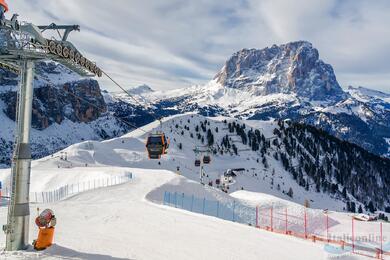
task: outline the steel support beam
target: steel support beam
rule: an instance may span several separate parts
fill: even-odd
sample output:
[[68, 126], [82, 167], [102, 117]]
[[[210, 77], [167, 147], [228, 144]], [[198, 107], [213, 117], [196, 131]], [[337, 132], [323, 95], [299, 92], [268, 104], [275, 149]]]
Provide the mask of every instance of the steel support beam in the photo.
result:
[[30, 137], [31, 122], [32, 116], [33, 86], [34, 72], [34, 62], [30, 60], [22, 60], [20, 66], [20, 79], [18, 99], [17, 118], [17, 124], [14, 148], [13, 160], [11, 172], [11, 196], [8, 211], [8, 218], [7, 225], [3, 227], [6, 234], [6, 251], [22, 250], [27, 248], [29, 241], [29, 188], [30, 180], [31, 160]]

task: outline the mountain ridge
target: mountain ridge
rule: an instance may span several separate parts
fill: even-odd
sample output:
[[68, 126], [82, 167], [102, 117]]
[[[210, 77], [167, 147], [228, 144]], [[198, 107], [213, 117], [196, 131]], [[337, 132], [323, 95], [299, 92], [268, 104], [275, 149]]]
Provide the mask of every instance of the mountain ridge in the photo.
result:
[[[200, 85], [178, 90], [158, 91], [141, 95], [145, 103], [150, 103], [154, 108], [155, 113], [159, 113], [162, 109], [169, 110], [171, 114], [196, 111], [204, 115], [221, 115], [247, 119], [258, 119], [262, 120], [277, 119], [290, 119], [320, 128], [335, 136], [359, 145], [370, 151], [383, 156], [390, 156], [390, 99], [384, 94], [372, 91], [368, 92], [362, 88], [355, 90], [343, 90], [337, 81], [332, 67], [319, 59], [319, 51], [306, 41], [299, 41], [278, 46], [274, 45], [260, 50], [254, 49], [244, 49], [235, 53], [227, 60], [222, 68], [211, 81], [204, 85]], [[129, 99], [125, 102], [133, 103]]]
[[[115, 137], [132, 129], [121, 120], [125, 120], [134, 126], [141, 126], [153, 121], [155, 117], [161, 117], [188, 112], [195, 112], [207, 116], [226, 116], [252, 120], [289, 119], [319, 128], [341, 139], [357, 144], [371, 152], [383, 156], [390, 156], [390, 100], [385, 93], [364, 90], [363, 88], [342, 90], [331, 67], [319, 59], [318, 51], [310, 43], [301, 41], [259, 50], [245, 48], [246, 55], [239, 59], [240, 51], [233, 55], [211, 81], [206, 84], [177, 90], [155, 91], [148, 86], [142, 85], [129, 90], [135, 90], [134, 96], [139, 102], [135, 103], [133, 99], [122, 93], [110, 93], [101, 90], [99, 85], [95, 80], [81, 78], [60, 65], [50, 62], [41, 63], [36, 68], [37, 76], [34, 82], [35, 94], [34, 101], [33, 128], [43, 130], [36, 133], [40, 136], [40, 143], [52, 147], [43, 153], [41, 147], [37, 151], [34, 158], [46, 155], [73, 143], [85, 139], [98, 140]], [[1, 111], [7, 119], [12, 119], [15, 110], [17, 79], [12, 73], [0, 70], [0, 89]], [[11, 123], [4, 127], [7, 133], [2, 137], [3, 147], [0, 157], [0, 164], [10, 162], [13, 137]], [[54, 141], [46, 134], [46, 129], [59, 129], [63, 126], [67, 140]], [[227, 86], [221, 84], [221, 74], [224, 70], [230, 78]], [[69, 121], [73, 130], [79, 126], [87, 135], [68, 129], [69, 123], [61, 124]], [[231, 60], [235, 60], [232, 71], [227, 70], [226, 66]], [[82, 100], [64, 92], [64, 87], [70, 92], [83, 98]], [[85, 100], [105, 109], [99, 110], [84, 101]], [[314, 75], [309, 80], [305, 82], [304, 75]], [[295, 75], [292, 81], [287, 80], [290, 74]], [[313, 93], [320, 93], [317, 99], [312, 97]], [[336, 95], [332, 96], [328, 90], [335, 90]], [[262, 56], [266, 57], [265, 61], [259, 60]], [[247, 76], [246, 80], [242, 80], [242, 75]], [[317, 73], [325, 72], [325, 77]], [[232, 78], [233, 73], [237, 73], [236, 78]], [[264, 77], [264, 75], [273, 75], [273, 77]], [[69, 130], [74, 135], [69, 137]], [[89, 130], [85, 131], [85, 123]]]

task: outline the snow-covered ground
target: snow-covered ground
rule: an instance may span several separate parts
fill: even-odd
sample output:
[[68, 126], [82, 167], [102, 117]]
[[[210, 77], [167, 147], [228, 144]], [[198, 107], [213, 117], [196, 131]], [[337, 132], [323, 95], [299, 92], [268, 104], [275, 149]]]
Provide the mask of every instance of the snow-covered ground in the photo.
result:
[[[286, 201], [287, 197], [271, 188], [267, 180], [265, 169], [259, 169], [259, 178], [249, 175], [238, 176], [240, 185], [245, 185], [251, 192], [232, 186], [231, 196], [211, 187], [205, 187], [197, 183], [198, 175], [197, 168], [193, 167], [192, 141], [188, 136], [169, 132], [171, 128], [181, 121], [192, 120], [204, 120], [201, 116], [187, 115], [165, 119], [163, 125], [164, 131], [177, 139], [175, 143], [183, 142], [183, 149], [171, 145], [169, 152], [160, 162], [147, 160], [145, 149], [146, 134], [139, 129], [122, 137], [102, 142], [89, 141], [74, 145], [64, 150], [67, 154], [67, 161], [60, 160], [60, 152], [32, 163], [31, 187], [32, 191], [41, 191], [52, 190], [64, 185], [132, 172], [135, 178], [128, 183], [85, 192], [56, 203], [31, 205], [30, 242], [37, 237], [37, 230], [34, 223], [36, 207], [53, 209], [57, 217], [57, 224], [55, 236], [55, 245], [46, 251], [38, 252], [31, 251], [11, 253], [1, 253], [0, 259], [310, 259], [335, 257], [324, 250], [324, 244], [314, 243], [288, 236], [275, 234], [248, 226], [161, 205], [164, 191], [177, 191], [220, 200], [234, 198], [250, 205], [272, 205], [279, 204], [299, 208], [305, 198], [310, 195], [296, 187], [295, 202]], [[237, 166], [240, 162], [227, 155], [213, 158], [213, 163], [206, 168], [210, 179], [219, 176], [224, 169]], [[331, 227], [331, 232], [337, 234], [350, 234], [350, 214], [331, 212], [331, 218], [338, 222]], [[335, 200], [321, 194], [311, 194], [315, 206], [319, 208], [329, 206], [339, 207]], [[377, 233], [375, 228], [378, 223], [359, 223], [361, 235]], [[272, 134], [272, 122], [250, 122], [262, 129], [267, 138]], [[5, 184], [9, 183], [9, 169], [0, 170], [0, 178]], [[0, 207], [0, 223], [6, 223], [7, 207]], [[242, 154], [242, 160], [248, 168], [257, 165]], [[159, 129], [159, 124], [155, 122], [144, 127], [145, 132], [155, 128]], [[4, 246], [5, 234], [0, 236], [0, 244]], [[358, 259], [358, 257], [345, 255], [342, 259]], [[181, 176], [174, 173], [179, 165]], [[385, 234], [390, 231], [386, 223]], [[289, 186], [295, 184], [285, 179]], [[217, 120], [214, 124], [220, 124]]]
[[[84, 193], [73, 197], [61, 202], [47, 205], [32, 205], [31, 212], [37, 206], [44, 208], [48, 207], [54, 210], [58, 220], [55, 236], [55, 246], [43, 252], [20, 252], [12, 254], [7, 253], [0, 256], [4, 259], [14, 258], [25, 259], [168, 259], [256, 259], [260, 258], [277, 259], [284, 259], [299, 258], [312, 259], [324, 256], [322, 246], [308, 242], [266, 232], [242, 225], [228, 222], [214, 218], [199, 215], [152, 203], [144, 199], [147, 194], [167, 182], [172, 181], [180, 177], [169, 171], [159, 170], [125, 169], [134, 172], [135, 176], [134, 182]], [[37, 230], [31, 218], [30, 241], [37, 236]], [[6, 211], [3, 207], [0, 212], [0, 218], [4, 224]], [[66, 174], [63, 170], [57, 171], [54, 168], [51, 174], [58, 175]], [[110, 167], [104, 167], [106, 171], [110, 171]], [[4, 234], [0, 240], [4, 244]]]

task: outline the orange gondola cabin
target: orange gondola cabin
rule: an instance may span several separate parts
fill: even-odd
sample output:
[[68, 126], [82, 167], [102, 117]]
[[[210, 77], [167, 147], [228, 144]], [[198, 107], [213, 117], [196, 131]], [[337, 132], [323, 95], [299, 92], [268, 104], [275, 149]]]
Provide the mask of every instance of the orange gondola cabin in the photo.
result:
[[148, 154], [149, 159], [160, 159], [162, 155], [167, 153], [167, 150], [169, 146], [169, 141], [166, 137], [164, 133], [155, 133], [157, 134], [153, 134], [149, 135], [147, 141], [146, 146]]
[[205, 164], [209, 164], [211, 161], [211, 157], [209, 155], [205, 155], [203, 158], [203, 163]]

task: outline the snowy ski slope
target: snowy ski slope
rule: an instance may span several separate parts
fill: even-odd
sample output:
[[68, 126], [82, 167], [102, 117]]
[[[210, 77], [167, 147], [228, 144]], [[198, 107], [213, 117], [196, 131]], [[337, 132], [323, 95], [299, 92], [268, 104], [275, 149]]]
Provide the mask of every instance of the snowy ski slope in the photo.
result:
[[[52, 208], [56, 214], [58, 222], [55, 235], [55, 245], [46, 251], [38, 252], [31, 250], [26, 252], [2, 253], [0, 259], [317, 259], [331, 258], [323, 249], [324, 245], [264, 231], [247, 226], [164, 206], [161, 202], [163, 192], [168, 190], [221, 199], [231, 198], [229, 195], [199, 184], [197, 168], [193, 166], [194, 155], [192, 151], [194, 144], [190, 137], [175, 130], [170, 132], [171, 127], [189, 120], [204, 120], [202, 116], [190, 115], [165, 118], [162, 127], [171, 139], [177, 139], [171, 145], [169, 152], [160, 162], [147, 160], [145, 141], [147, 134], [140, 130], [134, 131], [122, 137], [100, 142], [89, 141], [73, 145], [63, 150], [67, 155], [67, 161], [60, 159], [60, 153], [32, 162], [31, 190], [36, 192], [55, 189], [63, 185], [123, 174], [125, 172], [132, 172], [135, 178], [128, 183], [81, 193], [60, 202], [42, 205], [31, 205], [30, 241], [36, 238], [37, 229], [33, 223], [37, 208]], [[238, 184], [247, 186], [249, 191], [240, 191], [240, 186], [232, 187], [233, 196], [248, 204], [261, 202], [265, 204], [281, 203], [295, 207], [302, 207], [294, 202], [286, 201], [287, 197], [282, 198], [281, 194], [270, 188], [268, 182], [245, 176], [238, 176]], [[211, 178], [219, 176], [222, 170], [231, 167], [236, 167], [244, 162], [246, 168], [256, 164], [252, 159], [247, 160], [248, 155], [242, 155], [243, 160], [233, 160], [230, 155], [214, 157], [211, 165], [205, 168]], [[337, 203], [325, 195], [313, 194], [314, 205], [320, 208]], [[332, 213], [339, 222], [344, 221], [346, 225], [334, 227], [335, 232], [345, 233], [350, 216], [343, 213]], [[272, 135], [272, 122], [251, 122], [257, 127], [262, 128], [266, 136]], [[0, 178], [6, 185], [9, 181], [10, 169], [0, 170]], [[7, 207], [0, 207], [0, 223], [6, 223]], [[144, 127], [145, 132], [155, 129], [161, 130], [159, 123], [155, 122]], [[295, 199], [298, 203], [310, 194], [299, 193], [297, 185]], [[180, 166], [182, 176], [175, 174], [176, 166]], [[0, 235], [0, 244], [5, 245], [5, 235]], [[224, 118], [219, 118], [211, 124], [219, 125]], [[342, 256], [342, 259], [359, 259], [356, 257]], [[184, 143], [181, 151], [175, 143]], [[370, 227], [363, 232], [371, 232]], [[266, 195], [258, 192], [271, 194]]]

